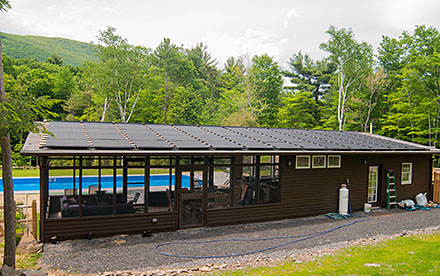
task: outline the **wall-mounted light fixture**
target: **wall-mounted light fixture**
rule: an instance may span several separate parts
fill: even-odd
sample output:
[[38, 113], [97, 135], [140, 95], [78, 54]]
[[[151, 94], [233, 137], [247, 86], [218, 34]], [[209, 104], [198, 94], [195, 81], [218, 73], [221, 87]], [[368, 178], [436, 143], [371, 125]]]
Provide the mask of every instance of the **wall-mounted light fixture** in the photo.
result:
[[292, 163], [292, 161], [290, 160], [287, 161], [287, 166], [290, 167], [291, 167]]
[[367, 163], [368, 163], [366, 159], [363, 159], [362, 162], [363, 165], [367, 165]]

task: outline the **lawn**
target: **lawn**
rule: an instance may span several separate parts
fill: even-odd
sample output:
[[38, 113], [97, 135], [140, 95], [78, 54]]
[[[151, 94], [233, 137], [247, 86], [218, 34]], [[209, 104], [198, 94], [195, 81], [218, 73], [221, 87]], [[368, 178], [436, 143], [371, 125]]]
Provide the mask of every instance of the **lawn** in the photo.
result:
[[292, 261], [285, 262], [278, 265], [265, 267], [255, 267], [242, 270], [224, 272], [219, 275], [440, 275], [440, 233], [437, 232], [433, 234], [402, 237], [382, 242], [375, 245], [359, 246], [351, 247], [338, 252], [334, 255], [329, 255], [321, 257], [316, 260], [303, 263], [296, 263]]

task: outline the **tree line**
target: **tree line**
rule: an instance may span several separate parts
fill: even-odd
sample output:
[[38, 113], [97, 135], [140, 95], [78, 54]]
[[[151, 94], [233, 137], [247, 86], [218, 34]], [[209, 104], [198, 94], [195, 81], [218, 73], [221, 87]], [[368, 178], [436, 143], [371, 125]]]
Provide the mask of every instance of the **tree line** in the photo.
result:
[[[179, 46], [166, 37], [155, 49], [130, 44], [111, 27], [99, 32], [97, 42], [93, 44], [99, 61], [87, 61], [80, 67], [64, 66], [61, 58], [54, 53], [45, 63], [29, 59], [16, 59], [3, 55], [6, 94], [32, 97], [40, 105], [45, 104], [49, 112], [34, 115], [41, 119], [156, 123], [225, 125], [368, 131], [372, 124], [374, 133], [433, 146], [439, 141], [440, 101], [440, 38], [438, 28], [422, 26], [416, 26], [412, 33], [405, 31], [397, 38], [384, 36], [376, 52], [368, 42], [359, 42], [351, 29], [331, 27], [326, 31], [330, 38], [319, 47], [328, 54], [322, 60], [314, 60], [306, 53], [293, 53], [288, 62], [288, 68], [283, 68], [269, 55], [229, 57], [223, 66], [212, 56], [206, 45], [200, 43], [190, 48]], [[18, 153], [27, 133], [12, 133], [15, 166], [26, 162]]]

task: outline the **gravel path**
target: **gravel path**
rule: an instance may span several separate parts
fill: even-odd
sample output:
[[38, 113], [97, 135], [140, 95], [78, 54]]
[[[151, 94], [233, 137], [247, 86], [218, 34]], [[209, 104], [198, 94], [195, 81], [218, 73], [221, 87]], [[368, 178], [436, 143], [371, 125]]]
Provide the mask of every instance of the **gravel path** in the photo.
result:
[[[325, 231], [359, 219], [355, 218], [341, 221], [334, 220], [321, 216], [260, 223], [208, 228], [155, 234], [148, 238], [143, 238], [139, 235], [126, 236], [122, 235], [105, 238], [98, 238], [91, 240], [77, 240], [60, 242], [55, 245], [45, 243], [42, 261], [44, 267], [51, 269], [59, 269], [70, 272], [89, 273], [101, 273], [107, 271], [119, 271], [123, 270], [142, 271], [164, 268], [185, 268], [215, 263], [216, 264], [244, 262], [254, 259], [278, 259], [295, 255], [315, 249], [325, 250], [333, 248], [339, 248], [351, 241], [381, 236], [400, 234], [406, 231], [436, 227], [440, 227], [440, 209], [433, 209], [429, 211], [420, 211], [410, 212], [399, 210], [376, 210], [369, 216], [371, 220], [358, 223], [338, 230], [325, 235], [302, 241], [272, 250], [247, 256], [230, 258], [210, 259], [196, 259], [169, 257], [158, 254], [154, 250], [155, 246], [164, 242], [179, 241], [196, 241], [218, 239], [241, 238], [263, 238], [279, 236], [288, 236], [308, 234]], [[295, 239], [282, 239], [280, 240], [228, 242], [205, 244], [169, 245], [162, 247], [161, 250], [168, 253], [190, 255], [221, 255], [247, 252], [274, 246], [290, 241]]]

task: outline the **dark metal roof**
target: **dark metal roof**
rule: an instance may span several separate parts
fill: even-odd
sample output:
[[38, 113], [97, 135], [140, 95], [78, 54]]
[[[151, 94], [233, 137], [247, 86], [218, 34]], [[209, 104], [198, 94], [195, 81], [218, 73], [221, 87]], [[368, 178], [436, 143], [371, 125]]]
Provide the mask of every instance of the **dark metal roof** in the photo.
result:
[[365, 152], [378, 151], [388, 152], [393, 151], [411, 152], [416, 151], [438, 151], [425, 146], [371, 134], [346, 131], [308, 130], [273, 128], [212, 126], [198, 126], [146, 124], [101, 123], [93, 122], [46, 122], [46, 126], [55, 137], [50, 136], [41, 138], [37, 148], [35, 134], [31, 134], [28, 138], [33, 146], [25, 146], [22, 153], [27, 154], [54, 150], [58, 152], [74, 150], [85, 151], [97, 150], [102, 151], [180, 151], [258, 151], [270, 152], [293, 151], [346, 152], [361, 151]]

